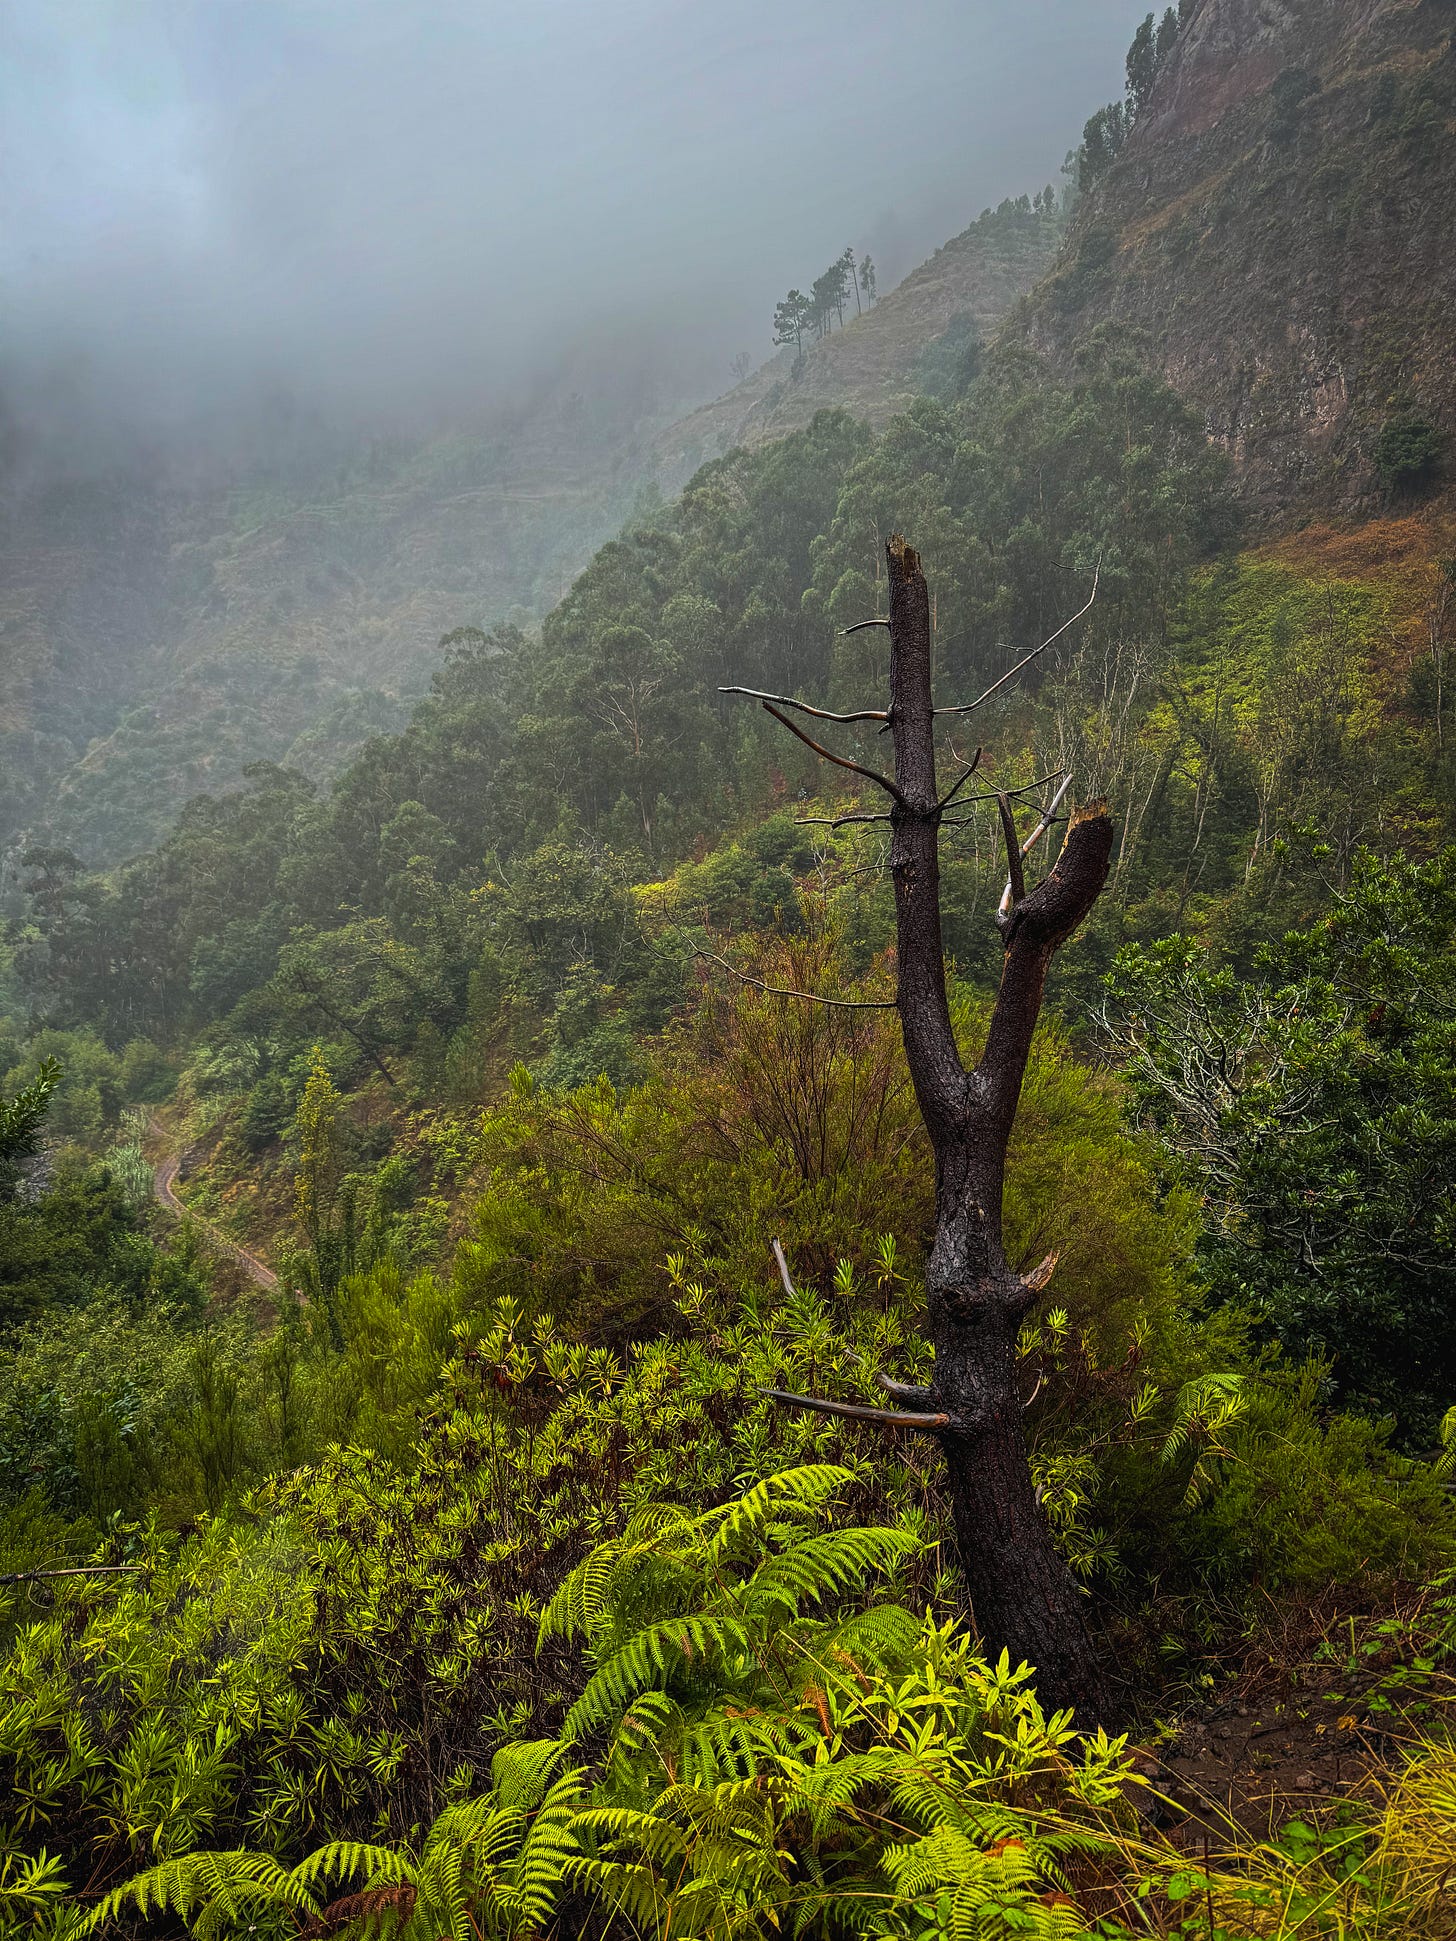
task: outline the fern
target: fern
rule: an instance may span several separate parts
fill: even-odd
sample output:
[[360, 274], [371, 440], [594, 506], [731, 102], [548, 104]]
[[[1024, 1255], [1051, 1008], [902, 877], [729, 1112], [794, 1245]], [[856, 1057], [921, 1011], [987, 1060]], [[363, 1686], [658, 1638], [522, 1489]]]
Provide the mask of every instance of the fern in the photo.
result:
[[218, 1852], [200, 1852], [163, 1862], [106, 1895], [86, 1921], [83, 1931], [89, 1934], [120, 1914], [129, 1903], [140, 1913], [174, 1913], [187, 1920], [201, 1941], [223, 1936], [246, 1917], [273, 1910], [316, 1918], [320, 1910], [303, 1880], [289, 1874], [272, 1856], [239, 1850]]

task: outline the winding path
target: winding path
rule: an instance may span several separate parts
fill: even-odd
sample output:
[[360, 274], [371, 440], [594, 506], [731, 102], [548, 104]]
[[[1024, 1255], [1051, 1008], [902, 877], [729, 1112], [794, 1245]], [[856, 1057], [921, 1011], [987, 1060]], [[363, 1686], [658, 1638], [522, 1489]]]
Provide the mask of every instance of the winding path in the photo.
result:
[[[210, 1249], [240, 1266], [254, 1284], [269, 1292], [277, 1291], [279, 1284], [277, 1275], [263, 1262], [185, 1206], [176, 1195], [175, 1186], [181, 1162], [181, 1154], [169, 1153], [157, 1163], [153, 1172], [153, 1187], [155, 1200], [176, 1218], [190, 1220]], [[149, 1130], [155, 1138], [166, 1138], [166, 1130], [155, 1116], [149, 1118]]]

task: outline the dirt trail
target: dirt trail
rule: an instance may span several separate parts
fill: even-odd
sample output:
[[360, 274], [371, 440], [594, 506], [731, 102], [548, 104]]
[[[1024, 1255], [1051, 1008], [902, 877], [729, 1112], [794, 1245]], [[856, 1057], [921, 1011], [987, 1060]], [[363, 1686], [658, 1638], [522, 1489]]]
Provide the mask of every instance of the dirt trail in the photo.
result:
[[[209, 1248], [239, 1265], [256, 1285], [270, 1292], [276, 1292], [280, 1283], [276, 1274], [259, 1259], [187, 1208], [176, 1195], [175, 1186], [182, 1155], [173, 1153], [164, 1156], [153, 1169], [154, 1194], [157, 1201], [175, 1217], [190, 1219]], [[149, 1120], [149, 1129], [154, 1137], [166, 1138], [166, 1132], [160, 1121], [153, 1117]]]

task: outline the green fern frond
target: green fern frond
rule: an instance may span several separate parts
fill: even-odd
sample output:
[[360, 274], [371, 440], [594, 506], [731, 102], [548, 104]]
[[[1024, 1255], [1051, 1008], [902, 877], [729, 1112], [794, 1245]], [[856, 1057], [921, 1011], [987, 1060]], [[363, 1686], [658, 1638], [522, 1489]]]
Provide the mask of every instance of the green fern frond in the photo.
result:
[[559, 1740], [543, 1740], [509, 1742], [496, 1752], [491, 1761], [492, 1792], [502, 1805], [530, 1809], [541, 1799], [551, 1769], [561, 1758], [563, 1749]]
[[661, 1619], [641, 1631], [597, 1669], [565, 1721], [562, 1737], [566, 1745], [579, 1741], [586, 1733], [618, 1717], [641, 1691], [679, 1666], [748, 1653], [752, 1645], [747, 1629], [732, 1612], [710, 1610]]
[[715, 1560], [723, 1556], [742, 1540], [759, 1532], [775, 1510], [791, 1507], [805, 1512], [819, 1509], [828, 1499], [854, 1481], [852, 1472], [838, 1465], [812, 1464], [779, 1471], [765, 1477], [740, 1496], [699, 1519], [704, 1530], [711, 1530], [710, 1551]]
[[406, 1863], [398, 1850], [356, 1841], [337, 1841], [326, 1844], [309, 1855], [292, 1870], [289, 1879], [302, 1890], [364, 1872], [372, 1879], [397, 1881], [407, 1877], [403, 1870]]
[[273, 1906], [311, 1917], [319, 1910], [303, 1882], [286, 1872], [273, 1856], [241, 1850], [202, 1851], [160, 1863], [107, 1894], [84, 1922], [81, 1931], [88, 1934], [119, 1915], [130, 1904], [140, 1913], [175, 1913], [186, 1919], [198, 1911], [204, 1917], [196, 1923], [198, 1933], [218, 1932], [219, 1921], [238, 1922], [246, 1909]]
[[920, 1548], [919, 1540], [902, 1530], [890, 1527], [849, 1527], [798, 1540], [791, 1549], [767, 1559], [755, 1570], [745, 1593], [745, 1609], [768, 1617], [779, 1611], [795, 1617], [803, 1606], [857, 1588], [872, 1571], [891, 1572]]

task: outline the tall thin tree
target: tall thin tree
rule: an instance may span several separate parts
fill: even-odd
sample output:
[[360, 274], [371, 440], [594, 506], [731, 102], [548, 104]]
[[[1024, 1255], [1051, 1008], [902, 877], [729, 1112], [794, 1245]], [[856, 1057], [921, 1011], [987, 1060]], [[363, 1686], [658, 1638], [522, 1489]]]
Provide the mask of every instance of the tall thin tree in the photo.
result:
[[[968, 1071], [956, 1041], [946, 987], [939, 885], [939, 832], [979, 761], [980, 750], [943, 791], [937, 775], [935, 718], [970, 715], [1051, 643], [1043, 642], [974, 702], [937, 710], [932, 696], [932, 635], [928, 587], [916, 552], [897, 536], [888, 541], [890, 619], [861, 623], [889, 627], [890, 708], [837, 716], [784, 696], [754, 695], [815, 752], [866, 777], [889, 797], [888, 811], [853, 818], [889, 821], [898, 946], [898, 1007], [907, 1062], [935, 1161], [935, 1223], [926, 1271], [928, 1326], [934, 1349], [933, 1379], [924, 1389], [877, 1378], [898, 1409], [867, 1407], [772, 1391], [783, 1404], [933, 1434], [943, 1450], [960, 1554], [977, 1625], [988, 1647], [1034, 1664], [1042, 1700], [1096, 1719], [1105, 1709], [1105, 1680], [1086, 1627], [1082, 1599], [1038, 1501], [1029, 1462], [1017, 1344], [1022, 1322], [1052, 1275], [1055, 1255], [1028, 1273], [1013, 1268], [1003, 1251], [1002, 1214], [1007, 1151], [1050, 964], [1093, 906], [1108, 875], [1113, 828], [1103, 802], [1087, 803], [1070, 815], [1061, 855], [1043, 882], [1027, 890], [1025, 860], [1052, 825], [1069, 777], [1022, 841], [1011, 791], [993, 796], [1005, 833], [1008, 880], [998, 919], [1004, 950], [1001, 981], [979, 1061]], [[785, 707], [823, 719], [882, 722], [893, 738], [893, 777], [831, 753], [789, 719]]]

